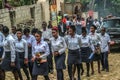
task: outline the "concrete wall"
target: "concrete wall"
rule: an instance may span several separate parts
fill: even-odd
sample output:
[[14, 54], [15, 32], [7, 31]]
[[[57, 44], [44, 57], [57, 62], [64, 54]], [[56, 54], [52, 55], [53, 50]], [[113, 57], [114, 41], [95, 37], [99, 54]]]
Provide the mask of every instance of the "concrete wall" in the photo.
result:
[[6, 9], [1, 9], [0, 12], [0, 24], [3, 24], [9, 27], [11, 27], [10, 16], [9, 15], [9, 11]]
[[64, 3], [64, 0], [57, 0], [57, 12], [60, 11], [62, 11], [61, 7], [61, 3]]

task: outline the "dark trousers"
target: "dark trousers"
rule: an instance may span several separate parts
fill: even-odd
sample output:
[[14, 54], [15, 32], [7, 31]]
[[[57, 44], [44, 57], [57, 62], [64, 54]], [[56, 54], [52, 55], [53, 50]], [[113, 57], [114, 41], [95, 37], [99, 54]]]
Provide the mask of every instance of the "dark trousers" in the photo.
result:
[[[38, 75], [33, 75], [32, 78], [32, 80], [37, 80]], [[43, 77], [46, 79], [44, 80], [50, 80], [48, 75], [47, 75]]]
[[5, 71], [1, 69], [0, 70], [0, 80], [5, 80]]
[[[70, 80], [72, 80], [73, 76], [73, 71], [71, 70], [73, 70], [72, 66], [74, 65], [70, 64], [68, 66], [68, 72]], [[80, 64], [76, 64], [77, 68], [78, 76], [78, 80], [81, 80], [80, 75]]]
[[48, 43], [50, 52], [49, 56], [47, 57], [48, 63], [49, 72], [53, 70], [53, 61], [52, 57], [53, 57], [51, 49], [51, 45], [52, 44]]
[[33, 62], [28, 62], [28, 66], [31, 77], [32, 77], [32, 72], [33, 66]]
[[101, 53], [101, 60], [102, 68], [108, 70], [109, 70], [108, 57], [108, 52], [103, 52], [105, 53]]
[[[27, 80], [30, 80], [29, 73], [27, 69], [27, 66], [26, 65], [22, 67], [25, 74], [27, 78]], [[18, 70], [18, 74], [20, 78], [20, 80], [23, 80], [22, 75], [20, 70]]]
[[57, 80], [64, 80], [63, 70], [61, 69], [57, 69]]

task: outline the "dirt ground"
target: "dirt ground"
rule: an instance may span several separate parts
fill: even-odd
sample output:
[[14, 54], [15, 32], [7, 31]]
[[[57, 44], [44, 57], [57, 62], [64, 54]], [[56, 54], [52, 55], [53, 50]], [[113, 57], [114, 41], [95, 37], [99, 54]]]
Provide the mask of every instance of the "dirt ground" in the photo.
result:
[[[95, 62], [95, 74], [94, 75], [90, 75], [90, 77], [86, 77], [86, 73], [85, 71], [83, 76], [81, 76], [81, 80], [120, 80], [120, 53], [112, 53], [110, 54], [109, 55], [109, 66], [110, 70], [111, 71], [107, 72], [102, 71], [100, 75], [97, 71], [97, 65], [96, 64], [98, 63]], [[14, 80], [13, 74], [10, 72], [6, 72], [6, 80]], [[49, 74], [50, 78], [50, 80], [57, 80], [56, 77], [56, 73], [54, 69], [54, 74]], [[65, 80], [69, 80], [68, 75], [68, 74], [67, 70], [64, 70], [64, 76]], [[44, 80], [42, 76], [39, 76], [38, 80]], [[23, 74], [24, 80], [26, 80], [26, 78], [24, 74], [23, 72]], [[84, 70], [86, 70], [85, 64], [83, 64], [84, 66]]]

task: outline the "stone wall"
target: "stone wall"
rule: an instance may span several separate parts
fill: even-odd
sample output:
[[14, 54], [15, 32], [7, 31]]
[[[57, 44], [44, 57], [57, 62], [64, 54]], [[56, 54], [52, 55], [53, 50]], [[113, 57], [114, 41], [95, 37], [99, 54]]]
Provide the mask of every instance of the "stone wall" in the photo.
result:
[[9, 14], [9, 10], [5, 9], [1, 9], [0, 12], [0, 24], [3, 24], [9, 27], [11, 27], [10, 17]]
[[41, 8], [41, 4], [37, 4], [35, 5], [25, 6], [17, 7], [12, 10], [8, 11], [10, 10], [5, 9], [1, 9], [0, 12], [0, 24], [7, 25], [5, 26], [11, 27], [13, 25], [17, 25], [17, 26], [22, 28], [27, 27], [35, 27], [40, 28], [41, 26], [40, 25], [43, 20], [41, 16], [42, 13]]

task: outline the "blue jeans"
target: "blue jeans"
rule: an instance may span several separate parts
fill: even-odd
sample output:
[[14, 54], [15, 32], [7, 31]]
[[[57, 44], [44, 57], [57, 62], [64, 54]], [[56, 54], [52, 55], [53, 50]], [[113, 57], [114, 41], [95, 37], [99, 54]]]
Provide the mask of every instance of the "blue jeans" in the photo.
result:
[[102, 68], [108, 70], [109, 70], [108, 57], [108, 51], [106, 52], [101, 53], [101, 60]]

